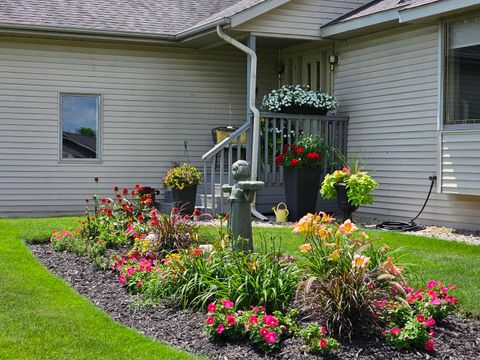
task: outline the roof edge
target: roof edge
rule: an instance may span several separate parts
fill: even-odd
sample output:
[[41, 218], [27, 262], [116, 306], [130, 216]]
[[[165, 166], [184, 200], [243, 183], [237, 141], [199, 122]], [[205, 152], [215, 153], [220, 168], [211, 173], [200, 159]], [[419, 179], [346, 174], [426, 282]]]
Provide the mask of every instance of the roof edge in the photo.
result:
[[246, 9], [236, 14], [231, 17], [231, 24], [232, 28], [240, 25], [246, 22], [264, 14], [281, 6], [291, 1], [292, 0], [268, 0]]
[[412, 22], [430, 17], [442, 15], [450, 12], [468, 8], [473, 6], [480, 5], [480, 0], [442, 0], [444, 1], [420, 5], [416, 7], [410, 8], [404, 8], [399, 11], [399, 22], [402, 23], [408, 22]]
[[411, 23], [417, 21], [421, 21], [427, 18], [438, 17], [452, 12], [470, 8], [474, 6], [480, 6], [480, 0], [443, 0], [443, 1], [411, 7], [396, 8], [342, 22], [334, 22], [325, 25], [320, 28], [320, 35], [327, 38], [370, 27], [385, 24], [389, 22], [394, 22], [400, 24]]
[[392, 9], [365, 16], [342, 22], [333, 23], [329, 25], [325, 25], [320, 28], [320, 33], [321, 37], [329, 37], [334, 36], [368, 27], [382, 24], [387, 23], [393, 21], [398, 21], [399, 18], [398, 9]]

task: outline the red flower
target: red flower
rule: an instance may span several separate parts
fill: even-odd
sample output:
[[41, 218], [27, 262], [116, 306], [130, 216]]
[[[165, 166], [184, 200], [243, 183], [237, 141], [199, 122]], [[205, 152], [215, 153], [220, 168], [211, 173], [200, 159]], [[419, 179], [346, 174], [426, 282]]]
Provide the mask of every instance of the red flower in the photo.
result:
[[177, 207], [173, 207], [175, 208], [172, 208], [172, 213], [175, 214], [179, 213], [179, 209]]
[[214, 324], [215, 320], [215, 318], [213, 317], [208, 317], [206, 323], [208, 324], [206, 325], [210, 325]]
[[319, 161], [320, 159], [320, 154], [316, 152], [310, 152], [307, 154], [307, 158], [311, 160]]
[[275, 158], [275, 163], [277, 166], [281, 166], [284, 160], [284, 156], [283, 153], [278, 154]]
[[193, 212], [194, 217], [195, 216], [199, 216], [201, 214], [200, 209], [196, 208], [195, 208]]
[[225, 315], [225, 316], [227, 320], [228, 325], [232, 326], [236, 323], [235, 316], [234, 314], [228, 314], [230, 315]]
[[293, 167], [294, 166], [298, 165], [300, 161], [298, 159], [294, 158], [292, 159], [291, 159], [290, 163]]
[[267, 329], [264, 327], [262, 327], [259, 332], [261, 336], [265, 337], [269, 332], [268, 329]]
[[275, 317], [274, 316], [266, 315], [265, 317], [264, 315], [263, 321], [266, 325], [270, 327], [274, 327], [278, 325], [278, 319]]
[[294, 148], [294, 152], [295, 154], [299, 154], [299, 155], [303, 154], [305, 150], [302, 147], [298, 146]]
[[137, 220], [140, 224], [141, 223], [144, 221], [144, 216], [143, 218], [142, 214], [139, 214], [137, 218]]
[[99, 182], [99, 178], [98, 177], [94, 177], [94, 180], [97, 184]]
[[122, 195], [127, 195], [128, 193], [128, 189], [127, 188], [123, 188], [122, 193], [124, 194]]
[[347, 173], [345, 174], [350, 174], [350, 169], [346, 167], [344, 167], [343, 169], [342, 167], [342, 172]]
[[111, 217], [112, 215], [112, 209], [109, 208], [108, 210], [107, 208], [105, 212], [106, 216]]
[[227, 300], [222, 300], [222, 304], [224, 307], [225, 308], [232, 308], [234, 307], [234, 303], [230, 300], [226, 299]]
[[326, 334], [326, 329], [323, 325], [321, 328], [321, 332], [323, 336], [324, 335]]
[[118, 186], [114, 186], [113, 190], [115, 191], [113, 192], [118, 192], [119, 189]]
[[435, 321], [433, 318], [428, 318], [430, 319], [427, 319], [425, 323], [427, 327], [431, 327], [435, 326], [436, 322]]
[[135, 184], [135, 189], [136, 187], [137, 191], [141, 192], [143, 189], [141, 185], [139, 184]]
[[428, 351], [433, 351], [434, 349], [435, 342], [432, 340], [427, 340], [425, 343], [425, 350]]
[[425, 317], [421, 314], [420, 314], [416, 317], [418, 321], [418, 322], [423, 323], [427, 322], [426, 321]]
[[319, 343], [320, 347], [323, 349], [327, 348], [328, 344], [327, 340], [324, 338], [322, 338]]
[[192, 255], [195, 256], [199, 256], [203, 254], [203, 253], [202, 249], [198, 248], [196, 248], [192, 250]]
[[131, 197], [133, 197], [137, 194], [136, 193], [133, 189], [131, 192]]
[[253, 315], [249, 317], [249, 323], [253, 325], [254, 325], [258, 324], [258, 318], [257, 316], [253, 316]]
[[224, 332], [225, 328], [226, 327], [222, 324], [218, 324], [216, 331], [218, 334], [222, 334]]

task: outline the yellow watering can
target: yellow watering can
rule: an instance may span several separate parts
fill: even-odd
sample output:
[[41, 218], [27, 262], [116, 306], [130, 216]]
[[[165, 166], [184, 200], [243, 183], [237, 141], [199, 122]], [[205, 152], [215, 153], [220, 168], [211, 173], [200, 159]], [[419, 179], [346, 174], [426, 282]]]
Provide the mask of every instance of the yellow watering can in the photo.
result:
[[287, 218], [289, 214], [289, 212], [285, 203], [282, 202], [278, 204], [277, 207], [272, 208], [276, 216], [276, 222], [284, 223], [287, 222]]

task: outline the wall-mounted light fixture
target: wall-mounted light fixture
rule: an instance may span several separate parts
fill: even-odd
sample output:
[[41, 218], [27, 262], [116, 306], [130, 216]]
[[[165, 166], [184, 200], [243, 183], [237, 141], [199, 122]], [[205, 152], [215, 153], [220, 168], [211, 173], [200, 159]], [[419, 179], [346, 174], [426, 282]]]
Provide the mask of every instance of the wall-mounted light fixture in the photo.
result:
[[334, 67], [337, 63], [338, 65], [338, 60], [339, 60], [338, 56], [334, 54], [331, 54], [329, 57], [329, 62], [331, 71], [334, 71]]
[[285, 65], [282, 63], [278, 63], [276, 67], [276, 71], [278, 75], [282, 75], [285, 71]]

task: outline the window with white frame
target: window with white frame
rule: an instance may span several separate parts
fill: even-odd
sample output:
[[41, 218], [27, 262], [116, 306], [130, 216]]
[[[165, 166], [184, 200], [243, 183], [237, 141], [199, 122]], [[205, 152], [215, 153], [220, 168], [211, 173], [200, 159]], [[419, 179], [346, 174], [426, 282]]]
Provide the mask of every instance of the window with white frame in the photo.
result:
[[60, 159], [99, 159], [99, 140], [101, 95], [83, 94], [65, 94], [60, 94], [60, 132], [61, 143], [60, 150], [61, 152]]
[[446, 57], [445, 115], [444, 120], [445, 125], [457, 125], [480, 124], [480, 16], [477, 16], [449, 23], [447, 26]]

